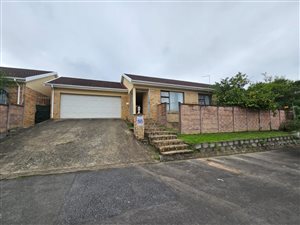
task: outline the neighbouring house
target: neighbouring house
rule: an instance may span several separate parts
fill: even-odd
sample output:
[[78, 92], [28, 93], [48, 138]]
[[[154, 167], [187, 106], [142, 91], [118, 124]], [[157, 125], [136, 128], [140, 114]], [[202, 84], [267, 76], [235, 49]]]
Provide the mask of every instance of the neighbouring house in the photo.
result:
[[0, 67], [0, 72], [4, 74], [5, 77], [11, 81], [9, 87], [4, 88], [0, 91], [1, 121], [1, 131], [5, 131], [5, 127], [8, 129], [18, 127], [29, 127], [35, 124], [36, 111], [38, 106], [49, 106], [50, 104], [51, 88], [44, 85], [44, 83], [57, 77], [57, 72], [39, 70], [4, 67]]
[[178, 115], [179, 109], [179, 103], [193, 104], [210, 105], [211, 101], [212, 90], [211, 86], [207, 84], [154, 77], [144, 76], [129, 74], [123, 74], [121, 78], [121, 82], [113, 82], [63, 77], [52, 80], [45, 84], [51, 87], [52, 91], [52, 97], [51, 118], [55, 119], [70, 118], [121, 118], [127, 120], [132, 121], [133, 115], [137, 113], [138, 109], [144, 114], [145, 118], [151, 118], [157, 121], [158, 115], [158, 104], [167, 103], [167, 118], [169, 123], [178, 123], [179, 119]]

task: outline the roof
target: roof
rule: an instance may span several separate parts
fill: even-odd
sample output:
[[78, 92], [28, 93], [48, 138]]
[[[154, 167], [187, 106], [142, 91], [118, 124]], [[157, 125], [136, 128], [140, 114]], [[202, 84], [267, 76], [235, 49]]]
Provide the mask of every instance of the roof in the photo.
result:
[[171, 85], [175, 85], [191, 87], [202, 88], [211, 88], [211, 85], [202, 83], [193, 82], [178, 80], [161, 78], [157, 77], [143, 76], [142, 75], [128, 74], [125, 73], [124, 75], [128, 77], [134, 82], [134, 81], [145, 82], [157, 83]]
[[46, 74], [50, 73], [54, 73], [51, 71], [38, 70], [28, 69], [19, 68], [5, 67], [0, 67], [0, 71], [5, 73], [5, 76], [14, 78], [18, 78], [25, 79], [29, 77]]
[[67, 77], [60, 77], [58, 78], [50, 81], [46, 83], [48, 84], [52, 84], [55, 86], [74, 86], [87, 87], [98, 88], [117, 89], [122, 89], [126, 90], [126, 87], [122, 84], [118, 82], [103, 81], [99, 80], [84, 79]]

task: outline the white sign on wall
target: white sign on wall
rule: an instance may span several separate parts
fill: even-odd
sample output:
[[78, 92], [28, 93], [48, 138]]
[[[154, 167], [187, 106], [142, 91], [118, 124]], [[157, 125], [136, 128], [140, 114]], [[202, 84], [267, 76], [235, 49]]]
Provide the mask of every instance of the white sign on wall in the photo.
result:
[[144, 124], [144, 119], [142, 115], [141, 116], [137, 116], [136, 121], [137, 125], [139, 126], [143, 126]]

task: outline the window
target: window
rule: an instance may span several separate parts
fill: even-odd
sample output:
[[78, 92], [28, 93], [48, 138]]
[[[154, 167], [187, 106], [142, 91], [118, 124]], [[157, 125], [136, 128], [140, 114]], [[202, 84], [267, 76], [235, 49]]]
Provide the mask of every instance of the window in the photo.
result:
[[183, 103], [183, 93], [179, 92], [175, 92], [161, 91], [161, 103], [167, 103], [167, 110], [170, 112], [178, 112], [179, 110], [179, 102], [182, 103]]
[[0, 90], [0, 104], [7, 104], [8, 102], [8, 94], [5, 90], [1, 89]]
[[210, 96], [209, 95], [205, 95], [199, 94], [198, 103], [201, 105], [210, 105], [211, 103]]

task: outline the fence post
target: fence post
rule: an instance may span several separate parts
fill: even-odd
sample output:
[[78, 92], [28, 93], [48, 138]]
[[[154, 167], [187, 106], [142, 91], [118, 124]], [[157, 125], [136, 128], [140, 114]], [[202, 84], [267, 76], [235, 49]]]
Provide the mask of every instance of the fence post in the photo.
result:
[[259, 108], [258, 115], [259, 129], [260, 132], [261, 130], [261, 112]]
[[218, 134], [220, 132], [219, 123], [219, 106], [217, 106], [217, 118], [218, 130]]
[[233, 133], [235, 130], [235, 124], [234, 111], [234, 106], [232, 106], [232, 115], [233, 121], [232, 119], [233, 123]]
[[10, 108], [10, 104], [7, 104], [7, 121], [6, 132], [8, 132], [10, 128], [10, 112], [9, 114]]
[[246, 121], [247, 133], [249, 131], [248, 124], [248, 109], [246, 107]]
[[181, 122], [181, 116], [182, 118], [181, 113], [181, 105], [182, 107], [181, 102], [179, 102], [179, 132], [182, 133], [181, 127], [182, 129]]
[[9, 104], [8, 102], [6, 109], [6, 131], [5, 132], [6, 134], [9, 128], [9, 119], [8, 121], [9, 117], [8, 119], [9, 115]]
[[272, 121], [271, 114], [271, 110], [269, 110], [269, 127], [271, 131], [272, 129]]
[[280, 112], [281, 110], [280, 109], [278, 110], [279, 116], [279, 127], [281, 123], [281, 119]]
[[202, 108], [200, 104], [199, 105], [199, 110], [200, 124], [200, 133], [202, 133]]

